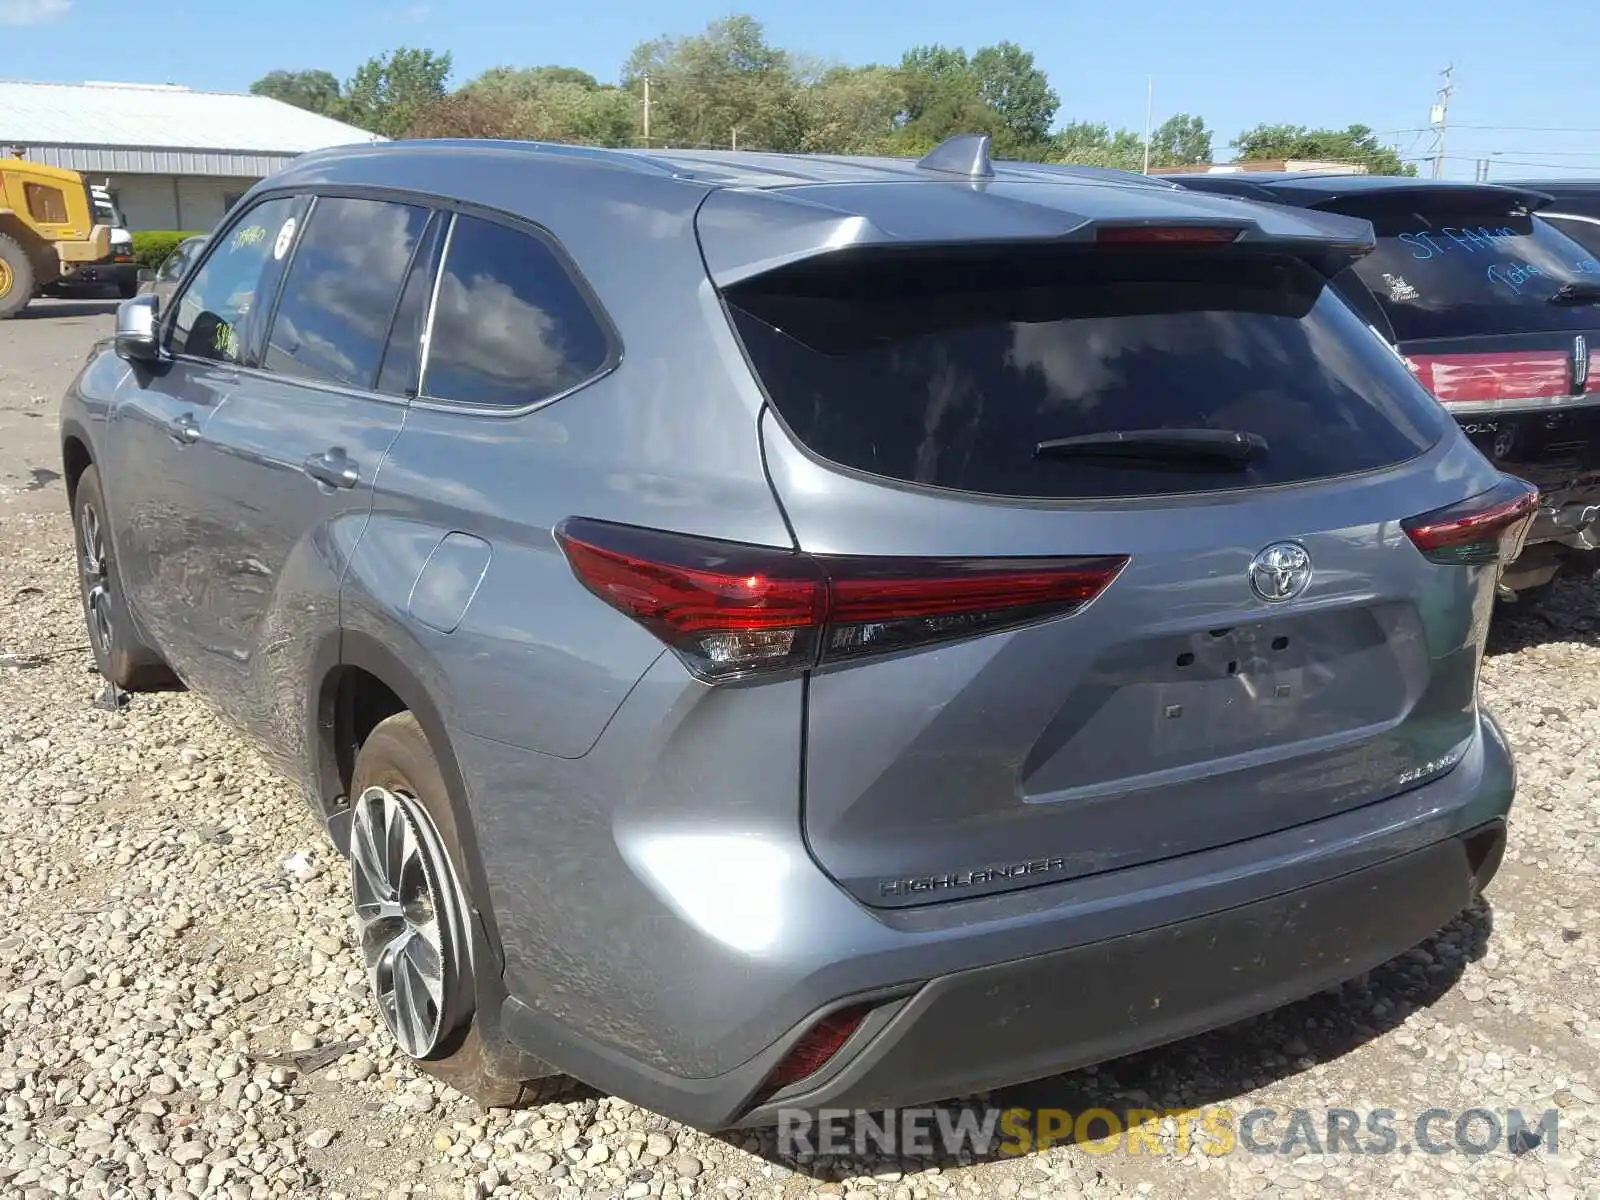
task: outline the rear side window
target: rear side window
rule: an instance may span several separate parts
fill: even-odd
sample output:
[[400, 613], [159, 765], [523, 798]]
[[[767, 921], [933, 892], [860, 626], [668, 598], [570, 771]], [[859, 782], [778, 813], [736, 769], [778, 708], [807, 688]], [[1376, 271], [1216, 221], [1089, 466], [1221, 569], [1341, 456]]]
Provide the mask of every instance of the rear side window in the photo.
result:
[[1353, 270], [1374, 293], [1400, 341], [1528, 333], [1576, 331], [1594, 328], [1597, 312], [1592, 306], [1551, 303], [1551, 298], [1565, 283], [1600, 288], [1600, 256], [1567, 236], [1553, 224], [1528, 214], [1487, 209], [1437, 208], [1386, 202], [1363, 208], [1340, 206], [1340, 211], [1372, 220], [1378, 240], [1374, 252], [1356, 264]]
[[397, 304], [430, 212], [426, 208], [372, 199], [321, 197], [315, 202], [291, 263], [262, 363], [263, 368], [281, 374], [365, 389], [373, 386]]
[[449, 241], [433, 319], [423, 391], [431, 398], [490, 409], [516, 408], [555, 396], [598, 375], [611, 360], [611, 342], [604, 327], [554, 249], [533, 233], [477, 218], [458, 215]]
[[[881, 257], [842, 268], [823, 265], [783, 273], [728, 292], [734, 324], [775, 409], [802, 443], [833, 463], [890, 479], [969, 492], [1040, 498], [1086, 498], [1194, 492], [1291, 483], [1380, 468], [1414, 457], [1437, 442], [1448, 426], [1442, 412], [1395, 356], [1308, 266], [1265, 256], [1033, 252], [1025, 257]], [[1265, 439], [1269, 448], [1242, 470], [1059, 458], [1035, 453], [1040, 442], [1088, 434], [1194, 428], [1241, 431]]]
[[26, 183], [24, 188], [29, 214], [36, 222], [55, 224], [67, 223], [68, 217], [64, 193], [60, 189], [33, 183]]
[[1600, 259], [1600, 217], [1565, 211], [1542, 213], [1541, 217], [1575, 242], [1582, 246], [1593, 256]]

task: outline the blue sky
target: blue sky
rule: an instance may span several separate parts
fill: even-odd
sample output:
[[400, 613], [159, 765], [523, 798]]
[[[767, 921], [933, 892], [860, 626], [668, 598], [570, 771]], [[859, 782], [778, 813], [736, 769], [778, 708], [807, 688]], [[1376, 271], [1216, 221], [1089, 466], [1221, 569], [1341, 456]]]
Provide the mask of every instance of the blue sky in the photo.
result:
[[1077, 0], [797, 0], [710, 6], [690, 0], [582, 0], [575, 4], [531, 4], [521, 0], [295, 0], [221, 7], [213, 0], [168, 0], [132, 8], [123, 0], [0, 0], [0, 75], [56, 82], [103, 80], [180, 83], [200, 89], [240, 90], [269, 69], [324, 67], [343, 79], [365, 58], [402, 44], [452, 51], [457, 84], [489, 66], [561, 63], [613, 80], [633, 44], [653, 36], [696, 32], [715, 17], [746, 10], [761, 19], [775, 45], [844, 62], [895, 61], [908, 45], [930, 41], [975, 48], [1008, 38], [1033, 51], [1063, 99], [1060, 119], [1102, 121], [1136, 130], [1143, 128], [1147, 76], [1153, 76], [1155, 120], [1180, 111], [1199, 113], [1216, 133], [1217, 158], [1238, 130], [1264, 120], [1313, 125], [1368, 124], [1412, 156], [1429, 152], [1428, 115], [1443, 66], [1456, 65], [1446, 174], [1470, 179], [1478, 157], [1492, 157], [1491, 179], [1567, 174], [1600, 177], [1600, 75], [1594, 38], [1600, 19], [1594, 0], [1549, 0], [1537, 6], [1474, 1], [1344, 0], [1297, 5], [1291, 0], [1153, 0], [1088, 3]]

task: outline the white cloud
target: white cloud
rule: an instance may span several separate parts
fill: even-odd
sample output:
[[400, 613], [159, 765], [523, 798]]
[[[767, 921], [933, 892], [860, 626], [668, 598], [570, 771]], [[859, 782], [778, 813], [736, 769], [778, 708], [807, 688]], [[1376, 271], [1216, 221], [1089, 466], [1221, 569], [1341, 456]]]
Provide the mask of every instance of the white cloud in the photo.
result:
[[22, 26], [48, 23], [64, 17], [72, 6], [72, 0], [0, 0], [0, 25]]
[[426, 21], [432, 14], [432, 5], [424, 0], [416, 0], [416, 2], [401, 5], [391, 10], [389, 16], [391, 22], [402, 24], [417, 24]]

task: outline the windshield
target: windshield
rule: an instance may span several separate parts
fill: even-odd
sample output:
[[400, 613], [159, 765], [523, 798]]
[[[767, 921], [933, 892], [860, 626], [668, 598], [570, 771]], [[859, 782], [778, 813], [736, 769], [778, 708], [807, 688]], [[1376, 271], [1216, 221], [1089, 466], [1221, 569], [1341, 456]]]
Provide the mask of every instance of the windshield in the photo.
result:
[[114, 201], [106, 194], [96, 191], [93, 195], [93, 205], [96, 222], [118, 228], [123, 228], [125, 223], [121, 214]]
[[1353, 271], [1373, 292], [1400, 341], [1591, 329], [1600, 321], [1595, 305], [1551, 303], [1552, 297], [1567, 284], [1600, 289], [1600, 258], [1549, 223], [1526, 213], [1425, 209], [1421, 203], [1409, 206], [1392, 202], [1374, 211], [1339, 210], [1372, 220], [1377, 238], [1376, 250], [1356, 264]]

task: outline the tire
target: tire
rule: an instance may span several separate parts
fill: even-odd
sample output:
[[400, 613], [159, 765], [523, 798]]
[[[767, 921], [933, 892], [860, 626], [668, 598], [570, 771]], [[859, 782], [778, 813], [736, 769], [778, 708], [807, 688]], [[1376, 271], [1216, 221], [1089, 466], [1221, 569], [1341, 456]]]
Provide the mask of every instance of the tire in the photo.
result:
[[35, 275], [32, 262], [23, 247], [15, 239], [0, 233], [0, 321], [15, 316], [25, 308], [32, 298], [35, 290]]
[[[438, 761], [414, 715], [406, 711], [379, 722], [358, 751], [351, 785], [350, 870], [360, 949], [376, 1007], [400, 1050], [420, 1068], [488, 1108], [512, 1108], [557, 1101], [581, 1089], [581, 1084], [512, 1047], [486, 1039], [477, 1013], [478, 991], [472, 967], [471, 909], [454, 811]], [[395, 855], [378, 852], [394, 835], [401, 842], [400, 867], [392, 867]], [[427, 987], [436, 968], [437, 996]]]
[[134, 298], [138, 293], [138, 281], [136, 276], [124, 275], [117, 281], [117, 291], [120, 298], [124, 300]]
[[89, 466], [80, 477], [73, 493], [72, 513], [79, 570], [80, 591], [90, 645], [99, 674], [126, 692], [148, 690], [173, 684], [174, 677], [158, 653], [141, 639], [129, 615], [109, 532], [107, 510], [96, 467]]

